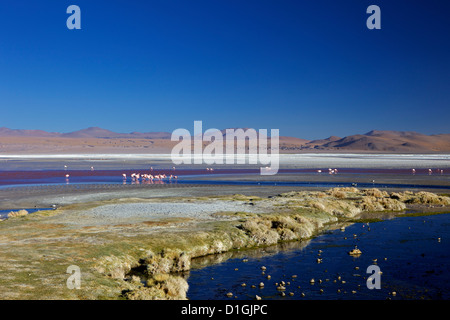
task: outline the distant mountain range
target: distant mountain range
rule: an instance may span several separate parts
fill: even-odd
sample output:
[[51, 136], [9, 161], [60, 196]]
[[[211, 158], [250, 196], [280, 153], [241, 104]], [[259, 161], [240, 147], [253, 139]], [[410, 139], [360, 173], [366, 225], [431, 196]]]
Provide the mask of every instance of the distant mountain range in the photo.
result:
[[109, 139], [120, 138], [143, 139], [171, 139], [171, 133], [165, 132], [153, 132], [143, 133], [139, 132], [125, 133], [118, 133], [105, 129], [97, 127], [91, 127], [84, 129], [67, 133], [48, 132], [40, 130], [31, 130], [11, 129], [4, 127], [0, 127], [0, 137], [51, 137], [74, 138], [90, 138]]
[[373, 130], [367, 133], [351, 135], [342, 138], [333, 136], [326, 139], [309, 141], [302, 145], [305, 148], [321, 149], [330, 150], [359, 150], [377, 152], [450, 152], [450, 134], [427, 135], [415, 132], [391, 131], [385, 131]]
[[[171, 133], [167, 132], [141, 132], [119, 133], [97, 127], [92, 127], [68, 133], [47, 132], [40, 130], [29, 130], [11, 129], [3, 127], [0, 130], [0, 152], [7, 152], [11, 150], [27, 150], [27, 144], [33, 145], [36, 150], [39, 143], [44, 147], [53, 146], [57, 151], [65, 150], [63, 146], [79, 146], [84, 148], [88, 146], [97, 149], [106, 146], [118, 150], [122, 147], [127, 148], [159, 148], [158, 151], [171, 148], [175, 142], [170, 141]], [[364, 134], [357, 134], [344, 137], [331, 136], [325, 139], [315, 140], [309, 140], [293, 137], [280, 136], [280, 150], [284, 153], [333, 151], [337, 152], [354, 151], [361, 151], [379, 153], [385, 152], [406, 153], [426, 153], [435, 152], [439, 153], [450, 152], [450, 134], [427, 135], [415, 132], [391, 131], [383, 131], [373, 130]], [[224, 139], [226, 135], [225, 130], [221, 130]], [[112, 141], [108, 143], [102, 141], [106, 139]]]

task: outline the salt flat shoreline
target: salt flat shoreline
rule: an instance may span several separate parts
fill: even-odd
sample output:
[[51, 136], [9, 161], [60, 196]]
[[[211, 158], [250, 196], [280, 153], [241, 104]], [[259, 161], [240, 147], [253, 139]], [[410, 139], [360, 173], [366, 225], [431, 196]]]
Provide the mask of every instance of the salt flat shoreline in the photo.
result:
[[[68, 197], [67, 204], [58, 209], [12, 218], [1, 222], [2, 236], [0, 240], [0, 272], [4, 275], [0, 280], [0, 284], [5, 288], [0, 294], [0, 298], [15, 299], [185, 299], [188, 288], [187, 281], [176, 273], [191, 270], [191, 260], [220, 253], [277, 244], [284, 241], [306, 241], [329, 228], [338, 228], [353, 223], [360, 213], [366, 213], [365, 219], [395, 217], [407, 208], [404, 203], [408, 199], [418, 201], [415, 210], [429, 213], [431, 203], [436, 212], [449, 212], [450, 198], [425, 193], [421, 195], [401, 192], [390, 193], [374, 189], [364, 191], [354, 188], [338, 188], [325, 191], [288, 191], [275, 195], [273, 188], [262, 188], [267, 196], [250, 195], [257, 188], [249, 187], [247, 195], [236, 193], [236, 189], [228, 188], [217, 189], [192, 187], [183, 189], [173, 188], [140, 188], [140, 197], [136, 192], [127, 198], [111, 194], [106, 197], [102, 191], [95, 193], [99, 198], [74, 198]], [[72, 291], [64, 287], [67, 265], [78, 265], [84, 272], [82, 290]], [[20, 272], [26, 268], [27, 274], [26, 278], [20, 278]], [[379, 210], [387, 212], [369, 214]]]
[[[99, 184], [37, 185], [0, 188], [0, 209], [46, 208], [56, 205], [57, 209], [8, 219], [0, 223], [2, 234], [0, 241], [0, 272], [6, 276], [0, 279], [0, 285], [5, 288], [0, 297], [14, 299], [186, 299], [187, 282], [171, 273], [190, 269], [192, 259], [231, 251], [270, 245], [283, 241], [297, 240], [306, 241], [331, 225], [338, 227], [341, 222], [339, 214], [352, 214], [365, 206], [379, 210], [402, 209], [403, 205], [395, 198], [410, 197], [404, 191], [412, 188], [403, 187], [373, 191], [356, 190], [352, 188], [334, 191], [327, 187], [313, 187], [213, 184], [207, 184], [209, 178], [224, 182], [235, 181], [277, 181], [368, 182], [406, 184], [413, 183], [436, 186], [423, 191], [444, 194], [448, 192], [439, 186], [449, 186], [448, 175], [415, 175], [376, 173], [367, 172], [362, 174], [340, 173], [336, 175], [303, 173], [285, 173], [274, 176], [251, 174], [181, 177], [185, 184], [127, 185], [103, 183]], [[64, 287], [67, 265], [79, 265], [84, 272], [84, 288], [80, 291], [69, 291]], [[423, 199], [423, 203], [408, 204], [408, 208], [420, 212], [448, 212], [450, 206], [435, 205]], [[150, 270], [145, 287], [136, 270]], [[107, 166], [130, 166], [129, 162], [112, 161]], [[39, 164], [52, 166], [56, 163], [47, 159]], [[19, 163], [24, 166], [36, 163], [32, 160]], [[27, 277], [21, 278], [20, 270], [27, 270]], [[382, 216], [394, 216], [398, 213], [383, 212]], [[358, 204], [356, 199], [365, 199], [370, 202]], [[150, 164], [144, 161], [132, 164], [137, 166]], [[194, 184], [195, 179], [204, 180], [205, 184]], [[368, 219], [381, 217], [369, 214]], [[56, 165], [61, 166], [64, 162], [57, 160]], [[167, 166], [169, 162], [163, 162], [160, 166]]]
[[[53, 187], [10, 188], [10, 194], [2, 192], [2, 197], [16, 195], [20, 199], [31, 199], [31, 193], [35, 190], [34, 201], [59, 201], [60, 207], [56, 210], [44, 211], [0, 221], [1, 234], [0, 272], [5, 276], [0, 279], [0, 283], [5, 289], [0, 293], [0, 297], [10, 299], [185, 299], [188, 288], [187, 281], [175, 273], [190, 270], [192, 259], [235, 250], [271, 245], [284, 241], [299, 240], [306, 241], [331, 226], [335, 228], [356, 216], [360, 212], [387, 210], [383, 215], [394, 216], [406, 208], [402, 201], [410, 197], [419, 201], [414, 209], [421, 212], [440, 211], [449, 211], [450, 202], [449, 198], [428, 194], [424, 198], [408, 193], [391, 193], [375, 190], [362, 191], [355, 188], [346, 188], [324, 191], [294, 191], [292, 187], [220, 186], [157, 187], [121, 186], [116, 190], [93, 186], [85, 192], [75, 192], [74, 186], [69, 186], [71, 191], [60, 194]], [[77, 265], [84, 271], [83, 290], [71, 291], [64, 287], [67, 265]], [[29, 276], [20, 279], [20, 270], [25, 270]], [[365, 218], [379, 218], [379, 213]], [[430, 208], [433, 198], [438, 202]], [[147, 270], [143, 276], [138, 270]], [[48, 190], [44, 196], [41, 190]], [[23, 190], [27, 196], [17, 191]]]

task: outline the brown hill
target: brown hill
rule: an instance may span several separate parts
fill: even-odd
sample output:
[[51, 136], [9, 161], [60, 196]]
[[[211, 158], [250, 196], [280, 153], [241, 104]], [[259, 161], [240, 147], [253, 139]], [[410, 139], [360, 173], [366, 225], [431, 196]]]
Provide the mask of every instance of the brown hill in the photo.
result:
[[88, 128], [68, 133], [61, 134], [61, 137], [70, 138], [116, 138], [121, 136], [121, 134], [108, 130], [97, 127], [90, 127]]
[[124, 137], [140, 139], [170, 139], [171, 137], [171, 133], [167, 132], [143, 132], [145, 133], [139, 132], [133, 132]]
[[308, 145], [313, 147], [317, 145], [318, 146], [320, 146], [326, 144], [330, 142], [336, 141], [341, 139], [343, 138], [335, 136], [331, 136], [325, 139], [322, 139], [309, 141]]
[[446, 152], [450, 151], [450, 134], [432, 135], [427, 135], [415, 132], [380, 131], [374, 130], [362, 135], [351, 135], [338, 140], [326, 143], [322, 145], [323, 148], [332, 149], [359, 150], [387, 152]]
[[72, 138], [91, 138], [112, 139], [116, 138], [139, 139], [170, 139], [172, 133], [164, 132], [150, 132], [144, 133], [140, 132], [122, 133], [118, 133], [105, 129], [97, 127], [89, 127], [89, 128], [76, 131], [68, 133], [60, 134], [61, 137]]
[[40, 130], [30, 130], [14, 129], [10, 129], [5, 127], [1, 127], [0, 130], [0, 137], [34, 137], [32, 136], [41, 137], [56, 137], [61, 135], [57, 133], [48, 132]]

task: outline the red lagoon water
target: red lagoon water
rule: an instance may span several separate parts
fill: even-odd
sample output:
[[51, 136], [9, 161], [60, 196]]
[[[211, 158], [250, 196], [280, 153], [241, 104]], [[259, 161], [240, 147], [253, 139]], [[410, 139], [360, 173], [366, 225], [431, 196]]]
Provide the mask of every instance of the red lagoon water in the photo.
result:
[[[122, 183], [123, 179], [122, 175], [126, 173], [127, 181], [131, 181], [131, 175], [134, 173], [141, 174], [150, 174], [154, 176], [164, 174], [168, 177], [171, 175], [181, 178], [211, 176], [209, 177], [243, 174], [259, 174], [260, 170], [256, 168], [250, 169], [215, 169], [211, 171], [203, 169], [155, 169], [151, 170], [147, 169], [111, 170], [46, 170], [38, 171], [34, 170], [26, 171], [0, 171], [0, 185], [40, 184], [63, 183], [71, 182], [69, 183]], [[338, 174], [344, 174], [367, 175], [371, 174], [405, 176], [412, 176], [411, 170], [407, 169], [372, 169], [344, 168], [338, 170]], [[328, 175], [328, 168], [316, 169], [279, 169], [278, 174], [319, 174], [318, 170], [322, 171], [321, 175]], [[417, 169], [415, 175], [429, 175], [428, 169]], [[433, 176], [441, 175], [440, 171], [433, 170]], [[448, 172], [444, 172], [443, 175], [448, 175]], [[169, 179], [164, 180], [169, 181]]]

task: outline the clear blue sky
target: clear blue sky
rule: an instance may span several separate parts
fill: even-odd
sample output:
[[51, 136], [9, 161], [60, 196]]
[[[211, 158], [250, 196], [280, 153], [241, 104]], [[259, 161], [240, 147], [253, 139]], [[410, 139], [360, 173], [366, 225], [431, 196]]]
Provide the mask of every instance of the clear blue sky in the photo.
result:
[[[257, 129], [280, 129], [280, 134], [310, 139], [364, 133], [372, 129], [414, 131], [425, 133], [450, 133], [450, 1], [348, 0], [279, 0], [159, 0], [137, 1], [47, 0], [33, 1], [9, 0], [0, 2], [0, 127], [67, 132], [93, 126], [97, 126], [119, 132], [144, 131], [171, 131], [177, 128], [193, 129], [193, 120], [202, 120], [205, 128], [249, 127]], [[366, 9], [371, 3], [381, 7], [381, 30], [367, 30], [366, 25]], [[81, 9], [81, 30], [68, 30], [66, 26], [66, 7], [76, 3]]]

